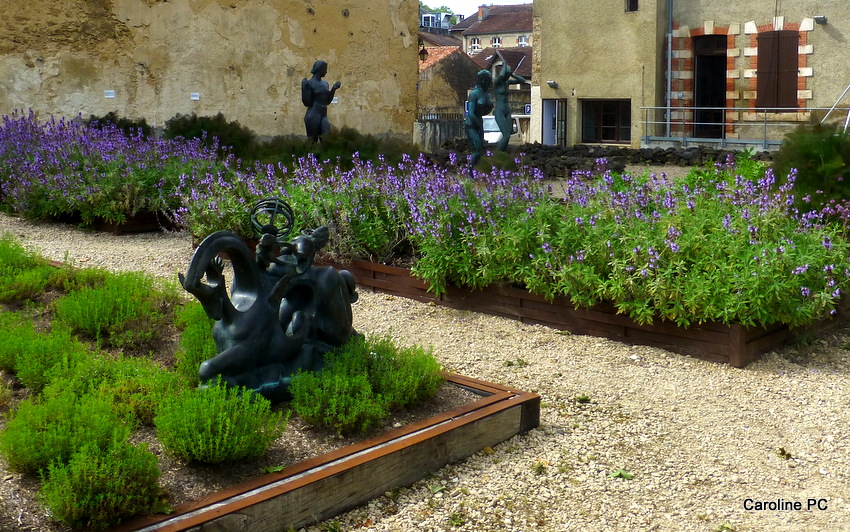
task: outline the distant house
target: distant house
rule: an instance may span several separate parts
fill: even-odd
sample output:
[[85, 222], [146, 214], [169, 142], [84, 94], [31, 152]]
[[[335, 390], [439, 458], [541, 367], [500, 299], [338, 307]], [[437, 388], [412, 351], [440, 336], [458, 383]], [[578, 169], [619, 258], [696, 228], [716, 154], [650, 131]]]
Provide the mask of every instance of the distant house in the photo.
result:
[[[703, 145], [775, 149], [796, 125], [820, 120], [841, 97], [850, 82], [850, 1], [799, 0], [794, 2], [719, 0], [648, 0], [619, 2], [534, 0], [535, 31], [534, 82], [532, 89], [532, 138], [548, 145], [611, 144], [638, 147]], [[845, 120], [849, 102], [846, 97], [836, 115]]]
[[449, 13], [439, 12], [428, 12], [421, 8], [420, 9], [420, 30], [423, 32], [448, 34], [451, 26], [451, 19], [453, 15]]
[[420, 115], [453, 114], [463, 114], [468, 91], [475, 86], [477, 73], [480, 68], [459, 46], [437, 46], [427, 48], [428, 54], [426, 61], [419, 61], [418, 107]]
[[465, 18], [457, 24], [451, 27], [450, 33], [462, 39], [464, 51], [471, 55], [477, 54], [485, 48], [522, 47], [531, 46], [533, 41], [533, 4], [528, 4], [501, 6], [480, 6], [478, 12]]
[[465, 107], [468, 91], [475, 86], [479, 67], [459, 46], [427, 46], [428, 54], [424, 61], [419, 61], [419, 80], [417, 84], [418, 106], [417, 121], [414, 128], [414, 142], [425, 151], [436, 151], [443, 142], [459, 137], [466, 137], [463, 123]]

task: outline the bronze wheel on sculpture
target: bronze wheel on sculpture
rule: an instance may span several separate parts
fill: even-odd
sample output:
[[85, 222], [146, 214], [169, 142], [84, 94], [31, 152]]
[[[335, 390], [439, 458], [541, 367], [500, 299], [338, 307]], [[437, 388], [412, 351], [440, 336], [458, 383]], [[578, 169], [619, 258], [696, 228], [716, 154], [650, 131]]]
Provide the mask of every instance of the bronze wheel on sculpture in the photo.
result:
[[[292, 209], [286, 202], [279, 198], [266, 198], [258, 202], [251, 210], [250, 215], [251, 227], [255, 234], [258, 238], [265, 234], [271, 234], [275, 236], [278, 241], [283, 241], [292, 231], [294, 224], [294, 214]], [[278, 225], [281, 221], [282, 225]]]

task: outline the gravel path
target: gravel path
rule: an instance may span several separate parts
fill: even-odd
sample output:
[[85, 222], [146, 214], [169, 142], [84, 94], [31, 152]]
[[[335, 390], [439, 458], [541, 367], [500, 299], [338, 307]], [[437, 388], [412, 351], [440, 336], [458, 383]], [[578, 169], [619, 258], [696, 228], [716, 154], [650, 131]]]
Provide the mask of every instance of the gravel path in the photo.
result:
[[[451, 371], [541, 394], [541, 427], [439, 471], [412, 486], [389, 493], [335, 519], [340, 530], [399, 531], [429, 530], [664, 531], [850, 531], [850, 442], [845, 435], [850, 424], [850, 330], [844, 322], [797, 345], [770, 354], [743, 370], [681, 356], [657, 348], [637, 347], [470, 312], [453, 310], [364, 291], [354, 307], [355, 327], [364, 333], [390, 334], [403, 344], [432, 345], [442, 364]], [[28, 223], [0, 214], [0, 233], [9, 232], [48, 258], [124, 270], [143, 269], [172, 280], [187, 267], [192, 251], [190, 238], [184, 234], [114, 235], [84, 232], [61, 225]], [[760, 503], [775, 505], [780, 500], [781, 510], [756, 510]], [[610, 476], [621, 469], [635, 475], [629, 480]], [[328, 522], [309, 530], [325, 530], [336, 523]]]

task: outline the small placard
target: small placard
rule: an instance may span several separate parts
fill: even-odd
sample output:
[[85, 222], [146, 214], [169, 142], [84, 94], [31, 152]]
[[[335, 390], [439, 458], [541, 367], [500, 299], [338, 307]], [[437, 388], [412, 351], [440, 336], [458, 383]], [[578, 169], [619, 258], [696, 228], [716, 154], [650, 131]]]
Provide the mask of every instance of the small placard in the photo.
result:
[[104, 98], [106, 98], [110, 99], [115, 98], [115, 90], [104, 90]]
[[531, 104], [525, 104], [524, 109], [525, 113], [524, 114], [530, 115], [531, 113]]
[[338, 97], [334, 97], [331, 102], [333, 104], [337, 104], [338, 102]]
[[200, 93], [196, 92], [192, 92], [194, 93], [190, 93], [190, 99], [195, 101], [200, 100]]

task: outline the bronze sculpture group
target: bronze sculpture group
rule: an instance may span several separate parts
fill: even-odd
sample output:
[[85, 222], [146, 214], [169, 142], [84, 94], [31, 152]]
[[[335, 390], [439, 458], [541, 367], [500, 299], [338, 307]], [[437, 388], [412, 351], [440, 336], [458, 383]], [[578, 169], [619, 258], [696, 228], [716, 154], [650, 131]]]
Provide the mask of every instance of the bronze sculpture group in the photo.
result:
[[[526, 83], [526, 79], [514, 74], [510, 66], [505, 63], [495, 80], [489, 70], [482, 70], [478, 72], [476, 85], [470, 93], [467, 102], [467, 115], [465, 121], [465, 125], [472, 152], [469, 169], [470, 173], [482, 155], [484, 147], [484, 128], [483, 117], [493, 111], [495, 119], [501, 133], [501, 137], [495, 146], [498, 151], [506, 151], [511, 136], [513, 132], [511, 112], [508, 97], [508, 89], [509, 81], [513, 80], [520, 83]], [[488, 91], [492, 85], [495, 96], [495, 106]]]
[[[351, 306], [358, 298], [353, 277], [349, 271], [313, 265], [315, 255], [328, 241], [328, 227], [323, 227], [303, 233], [288, 241], [293, 219], [291, 208], [282, 200], [271, 198], [258, 203], [251, 212], [252, 224], [259, 240], [253, 256], [242, 238], [229, 231], [219, 231], [206, 237], [196, 250], [186, 274], [178, 277], [183, 288], [196, 297], [214, 323], [213, 334], [218, 354], [200, 365], [199, 377], [202, 384], [220, 378], [228, 385], [248, 388], [273, 401], [286, 400], [292, 376], [300, 370], [311, 371], [321, 370], [325, 353], [344, 344], [355, 334]], [[229, 293], [226, 286], [222, 253], [226, 253], [232, 265], [232, 278]], [[263, 215], [270, 219], [265, 225], [259, 221]], [[283, 225], [276, 223], [282, 217]]]

